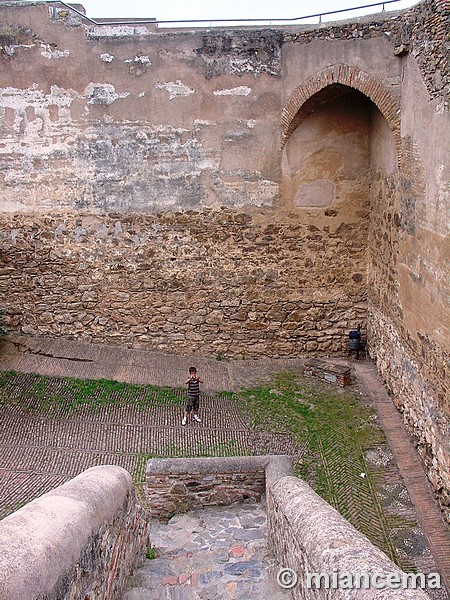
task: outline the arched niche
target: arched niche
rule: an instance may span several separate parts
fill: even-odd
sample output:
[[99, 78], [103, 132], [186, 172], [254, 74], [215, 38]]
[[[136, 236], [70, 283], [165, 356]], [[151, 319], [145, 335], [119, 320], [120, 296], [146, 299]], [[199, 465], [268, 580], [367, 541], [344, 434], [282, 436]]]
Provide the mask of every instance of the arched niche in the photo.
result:
[[288, 129], [290, 134], [284, 146], [282, 160], [282, 196], [285, 206], [309, 209], [323, 209], [338, 208], [354, 215], [368, 205], [372, 176], [380, 170], [389, 176], [397, 170], [397, 156], [395, 140], [388, 122], [382, 113], [366, 95], [347, 85], [333, 83], [318, 91], [305, 101], [294, 116]]
[[[282, 140], [282, 147], [285, 146], [292, 133], [310, 112], [311, 104], [308, 108], [307, 102], [319, 92], [336, 84], [356, 90], [368, 97], [383, 115], [393, 135], [398, 156], [400, 156], [400, 108], [397, 102], [384, 87], [382, 84], [365, 72], [353, 66], [339, 63], [328, 67], [307, 79], [292, 92], [283, 110], [281, 118]], [[336, 95], [333, 91], [332, 96]]]

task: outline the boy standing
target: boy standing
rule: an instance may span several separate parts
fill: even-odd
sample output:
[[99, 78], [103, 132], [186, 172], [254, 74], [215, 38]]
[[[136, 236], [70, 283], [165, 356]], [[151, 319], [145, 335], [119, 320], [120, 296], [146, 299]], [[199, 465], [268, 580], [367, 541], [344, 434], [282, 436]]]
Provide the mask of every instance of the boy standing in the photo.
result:
[[193, 419], [199, 423], [202, 421], [198, 415], [199, 401], [199, 396], [200, 392], [199, 385], [204, 382], [197, 376], [197, 372], [195, 367], [189, 367], [189, 378], [186, 382], [186, 385], [188, 385], [188, 397], [184, 415], [182, 421], [182, 425], [185, 426], [187, 422], [187, 419], [191, 412], [193, 413]]

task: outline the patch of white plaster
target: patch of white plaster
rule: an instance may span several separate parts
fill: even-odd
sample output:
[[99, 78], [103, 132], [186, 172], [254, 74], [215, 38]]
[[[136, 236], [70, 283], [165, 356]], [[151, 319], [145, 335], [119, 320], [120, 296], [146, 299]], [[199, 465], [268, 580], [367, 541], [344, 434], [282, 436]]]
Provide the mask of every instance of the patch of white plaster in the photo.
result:
[[244, 58], [234, 58], [230, 60], [230, 68], [233, 73], [254, 72], [256, 68]]
[[111, 63], [114, 58], [115, 57], [107, 53], [104, 53], [100, 55], [100, 59], [104, 62]]
[[445, 113], [448, 109], [449, 103], [445, 101], [440, 101], [442, 102], [438, 102], [436, 106], [436, 114], [440, 115]]
[[[9, 200], [0, 200], [0, 213], [2, 212], [7, 213], [24, 212], [27, 210], [27, 206], [23, 204]], [[15, 243], [15, 240], [18, 234], [18, 230], [13, 230], [11, 233], [11, 238], [13, 243]]]
[[99, 38], [105, 38], [110, 37], [114, 38], [119, 37], [125, 37], [134, 36], [142, 34], [149, 34], [148, 28], [143, 26], [136, 27], [130, 26], [113, 26], [100, 25], [102, 26], [97, 26], [87, 29], [87, 37]]
[[46, 106], [51, 105], [56, 105], [59, 107], [69, 107], [78, 94], [72, 90], [65, 90], [56, 86], [51, 86], [51, 90], [50, 94], [44, 94], [37, 84], [33, 84], [26, 90], [10, 87], [4, 88], [0, 90], [0, 107], [9, 108], [16, 110], [24, 110], [29, 106], [33, 107], [43, 116], [46, 112]]
[[228, 89], [217, 90], [213, 91], [213, 94], [217, 96], [231, 96], [229, 95], [238, 96], [246, 96], [250, 94], [252, 89], [246, 86], [239, 86], [234, 88]]
[[189, 131], [188, 129], [178, 127], [178, 128], [170, 126], [171, 125], [165, 125], [161, 124], [156, 126], [151, 129], [152, 132], [162, 133], [165, 134], [169, 133], [173, 135], [180, 135]]
[[9, 56], [13, 56], [15, 54], [15, 50], [19, 48], [31, 48], [35, 46], [35, 44], [25, 45], [27, 44], [16, 44], [14, 45], [7, 45], [3, 46], [3, 49], [5, 53]]
[[41, 44], [42, 52], [41, 50], [41, 55], [48, 59], [61, 58], [68, 57], [69, 55], [69, 51], [67, 50], [61, 51], [53, 48], [48, 44]]
[[247, 126], [249, 129], [253, 129], [254, 128], [256, 124], [256, 120], [252, 119], [246, 122]]
[[179, 80], [174, 82], [170, 82], [158, 83], [154, 85], [158, 89], [166, 90], [169, 94], [169, 101], [177, 97], [184, 97], [195, 93], [194, 89], [190, 88], [184, 84]]
[[51, 91], [50, 95], [45, 98], [48, 98], [51, 104], [55, 104], [60, 107], [69, 107], [73, 100], [77, 97], [79, 97], [79, 94], [73, 90], [69, 90], [53, 85], [51, 87]]
[[139, 94], [139, 98], [140, 96], [141, 98], [145, 96], [145, 91], [143, 91]]
[[138, 55], [133, 58], [135, 59], [127, 59], [123, 62], [128, 63], [130, 63], [134, 62], [139, 63], [143, 65], [151, 65], [151, 62], [148, 55]]
[[4, 46], [2, 48], [7, 56], [13, 56], [15, 53], [15, 47], [13, 46]]
[[112, 103], [116, 100], [120, 98], [125, 98], [129, 96], [129, 92], [123, 92], [117, 93], [114, 86], [112, 84], [90, 83], [85, 90], [85, 97], [90, 98], [88, 101], [88, 104], [99, 104], [108, 105]]

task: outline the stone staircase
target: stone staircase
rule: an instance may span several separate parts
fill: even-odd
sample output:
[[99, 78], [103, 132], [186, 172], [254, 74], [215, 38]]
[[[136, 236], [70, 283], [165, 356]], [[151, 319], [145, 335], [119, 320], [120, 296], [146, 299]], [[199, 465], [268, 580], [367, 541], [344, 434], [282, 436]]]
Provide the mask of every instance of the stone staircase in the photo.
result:
[[122, 600], [230, 600], [270, 598], [276, 600], [286, 600], [289, 594], [276, 584], [276, 566], [266, 553], [266, 515], [262, 505], [242, 505], [227, 507], [218, 507], [194, 511], [174, 517], [166, 524], [153, 521], [150, 528], [150, 542], [156, 553], [156, 558], [147, 559], [142, 567], [129, 579], [129, 586]]

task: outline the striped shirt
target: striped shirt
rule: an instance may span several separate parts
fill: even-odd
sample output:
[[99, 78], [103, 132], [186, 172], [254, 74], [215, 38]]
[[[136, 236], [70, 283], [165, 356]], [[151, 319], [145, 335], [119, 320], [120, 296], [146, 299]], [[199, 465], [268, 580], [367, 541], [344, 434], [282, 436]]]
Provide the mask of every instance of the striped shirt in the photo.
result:
[[188, 396], [191, 397], [195, 397], [199, 396], [200, 391], [199, 387], [200, 383], [199, 379], [197, 377], [189, 379], [188, 384]]

